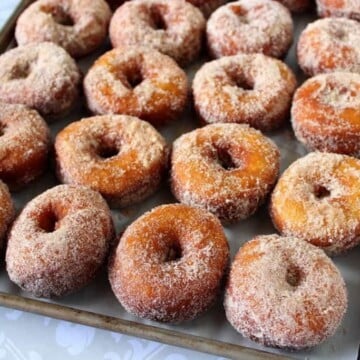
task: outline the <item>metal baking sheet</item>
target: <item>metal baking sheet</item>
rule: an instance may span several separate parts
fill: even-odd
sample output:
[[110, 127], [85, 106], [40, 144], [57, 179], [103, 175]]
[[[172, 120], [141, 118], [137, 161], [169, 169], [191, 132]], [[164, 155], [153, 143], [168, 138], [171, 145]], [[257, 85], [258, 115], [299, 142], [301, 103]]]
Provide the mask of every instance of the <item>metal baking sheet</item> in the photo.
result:
[[[360, 336], [360, 312], [359, 299], [360, 277], [360, 247], [345, 255], [335, 258], [335, 263], [340, 269], [346, 281], [349, 297], [349, 307], [346, 315], [335, 336], [311, 350], [291, 353], [284, 351], [263, 347], [249, 340], [245, 339], [232, 328], [225, 318], [221, 298], [210, 311], [193, 321], [177, 325], [168, 325], [140, 319], [127, 314], [112, 293], [107, 279], [105, 267], [90, 285], [76, 293], [60, 299], [52, 300], [34, 299], [10, 282], [7, 276], [3, 262], [0, 269], [0, 305], [21, 309], [54, 317], [146, 338], [153, 340], [234, 358], [259, 359], [284, 358], [313, 359], [353, 359], [357, 358]], [[249, 219], [224, 228], [230, 244], [232, 258], [240, 246], [257, 234], [267, 234], [275, 232], [268, 215], [266, 204], [256, 214]], [[140, 204], [112, 212], [116, 225], [117, 233], [122, 232], [125, 227], [144, 212], [160, 204], [175, 202], [169, 190], [168, 181], [164, 181], [160, 190], [147, 200]], [[306, 154], [306, 150], [295, 139], [289, 124], [281, 130], [267, 134], [276, 142], [281, 151], [281, 172], [296, 159]], [[22, 191], [12, 194], [18, 211], [32, 198], [58, 183], [54, 175], [52, 163], [47, 173]], [[198, 122], [190, 104], [182, 118], [159, 130], [165, 136], [169, 144], [182, 133], [189, 131], [198, 126]], [[69, 123], [91, 115], [86, 108], [83, 97], [69, 116], [50, 122], [52, 136]], [[11, 20], [0, 35], [0, 49], [9, 45], [14, 24], [16, 17], [30, 0], [22, 2]], [[295, 16], [296, 37], [308, 22], [316, 18], [315, 12], [300, 16]], [[297, 76], [300, 83], [303, 79], [303, 75], [296, 64], [295, 51], [296, 40], [286, 59]], [[108, 42], [101, 50], [91, 56], [79, 61], [79, 65], [84, 73], [97, 57], [111, 47]], [[207, 60], [204, 54], [201, 61], [187, 69], [190, 82], [194, 72]]]

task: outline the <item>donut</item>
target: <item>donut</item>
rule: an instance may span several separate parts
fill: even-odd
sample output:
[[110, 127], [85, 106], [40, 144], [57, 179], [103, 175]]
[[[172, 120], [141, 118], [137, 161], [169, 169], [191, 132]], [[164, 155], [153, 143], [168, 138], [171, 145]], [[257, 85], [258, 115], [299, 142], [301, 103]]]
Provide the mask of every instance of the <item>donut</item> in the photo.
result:
[[170, 204], [157, 207], [143, 215], [130, 225], [121, 237], [120, 242], [110, 259], [108, 270], [110, 283], [114, 294], [125, 309], [132, 314], [139, 317], [162, 322], [179, 322], [193, 319], [208, 309], [215, 301], [219, 293], [224, 272], [228, 265], [229, 257], [229, 247], [220, 222], [211, 214], [201, 209], [194, 208], [179, 204]]
[[100, 46], [104, 42], [111, 16], [110, 8], [104, 0], [37, 0], [26, 9], [20, 16], [16, 24], [15, 35], [16, 40], [19, 45], [26, 45], [31, 43], [52, 42], [64, 48], [73, 57], [81, 57], [90, 53]]
[[17, 103], [26, 105], [37, 110], [43, 115], [59, 115], [69, 110], [78, 98], [78, 89], [81, 78], [79, 70], [74, 60], [60, 47], [51, 43], [42, 43], [20, 46], [8, 51], [0, 56], [0, 101], [15, 104]]
[[6, 269], [11, 280], [24, 290], [38, 297], [49, 297], [62, 296], [80, 289], [92, 280], [105, 259], [114, 231], [110, 211], [104, 199], [97, 193], [88, 188], [79, 186], [59, 185], [44, 192], [32, 200], [25, 206], [13, 225], [9, 235], [6, 253]]
[[155, 192], [164, 176], [168, 160], [168, 149], [164, 139], [150, 124], [137, 118], [124, 115], [90, 117], [73, 123], [58, 133], [55, 140], [55, 147], [58, 177], [62, 182], [87, 186], [100, 192], [109, 202], [113, 207], [124, 207], [141, 201]]
[[199, 8], [202, 12], [207, 19], [214, 10], [223, 5], [228, 1], [226, 0], [186, 0], [186, 1]]
[[174, 142], [171, 160], [171, 186], [173, 194], [180, 202], [192, 206], [201, 207], [214, 214], [223, 221], [231, 222], [247, 218], [256, 211], [276, 182], [279, 170], [279, 151], [275, 144], [256, 130], [245, 125], [235, 124], [212, 124], [183, 135]]
[[6, 104], [0, 102], [0, 179], [6, 183], [12, 191], [18, 189], [38, 177], [45, 170], [47, 163], [47, 158], [51, 144], [49, 128], [37, 111], [20, 104]]
[[5, 183], [0, 180], [0, 250], [3, 248], [7, 231], [15, 215], [15, 209], [8, 188]]
[[155, 126], [159, 126], [178, 117], [184, 110], [187, 99], [188, 87], [186, 74], [171, 58], [153, 49], [133, 46], [124, 48], [120, 47], [106, 53], [98, 59], [88, 72], [84, 80], [84, 90], [86, 95], [88, 106], [94, 114], [125, 114], [135, 116], [150, 122]]
[[300, 35], [297, 50], [298, 63], [302, 69], [307, 75], [312, 76], [321, 73], [326, 73], [338, 71], [346, 71], [360, 73], [360, 25], [357, 21], [343, 18], [328, 18], [318, 20], [308, 25]]
[[275, 0], [279, 2], [289, 9], [290, 11], [298, 13], [298, 12], [302, 12], [307, 9], [310, 5], [310, 0]]
[[360, 241], [360, 160], [346, 155], [314, 152], [294, 162], [281, 176], [271, 196], [270, 211], [273, 223], [281, 234], [287, 236], [295, 236], [321, 248], [331, 255], [337, 255], [357, 245]]
[[360, 2], [357, 0], [316, 0], [318, 14], [322, 17], [343, 17], [350, 18], [355, 20], [360, 21]]
[[205, 63], [195, 75], [192, 86], [195, 108], [202, 123], [245, 123], [263, 131], [273, 130], [281, 125], [289, 116], [292, 96], [296, 87], [296, 78], [288, 66], [280, 61], [260, 54], [241, 54], [227, 57]]
[[205, 29], [205, 20], [200, 10], [184, 0], [138, 0], [126, 2], [115, 11], [110, 23], [110, 37], [113, 47], [121, 47], [130, 45], [151, 47], [171, 57], [182, 66], [188, 65], [198, 57], [200, 51], [203, 33]]
[[267, 346], [296, 350], [304, 349], [317, 345], [333, 335], [341, 322], [347, 307], [347, 293], [344, 281], [338, 269], [322, 250], [310, 244], [295, 237], [281, 237], [277, 235], [265, 235], [256, 237], [241, 247], [232, 263], [228, 282], [226, 287], [224, 304], [226, 316], [231, 325], [245, 337]]
[[208, 49], [212, 57], [216, 58], [244, 53], [262, 53], [269, 56], [280, 58], [285, 56], [292, 43], [293, 35], [293, 22], [289, 10], [278, 2], [265, 0], [239, 0], [241, 1], [232, 2], [217, 9], [209, 18], [206, 29]]
[[308, 149], [329, 152], [341, 153], [353, 156], [360, 157], [360, 74], [340, 72], [325, 74], [318, 75], [308, 80], [296, 91], [293, 102], [292, 109], [292, 123], [295, 134], [298, 140], [304, 144]]

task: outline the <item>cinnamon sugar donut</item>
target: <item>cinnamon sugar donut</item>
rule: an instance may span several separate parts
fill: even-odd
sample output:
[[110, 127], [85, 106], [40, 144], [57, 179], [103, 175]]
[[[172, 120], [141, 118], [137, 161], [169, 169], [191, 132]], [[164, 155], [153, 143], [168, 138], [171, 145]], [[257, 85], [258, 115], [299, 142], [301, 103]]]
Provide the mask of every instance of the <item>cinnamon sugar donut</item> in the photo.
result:
[[72, 57], [80, 57], [89, 54], [99, 46], [104, 41], [107, 34], [107, 29], [111, 16], [110, 8], [104, 0], [37, 0], [26, 9], [20, 16], [17, 22], [15, 33], [16, 39], [19, 45], [25, 45], [31, 43], [38, 43], [47, 41], [52, 42], [64, 48]]
[[143, 46], [149, 46], [171, 57], [182, 65], [187, 65], [197, 58], [201, 47], [202, 37], [205, 27], [205, 20], [201, 12], [189, 3], [184, 0], [137, 0], [126, 2], [116, 10], [110, 24], [110, 38], [114, 47], [121, 47], [130, 45]]
[[15, 215], [15, 211], [13, 203], [7, 186], [0, 180], [0, 249], [2, 249], [8, 228], [12, 221]]
[[61, 296], [76, 291], [91, 281], [104, 261], [114, 232], [113, 225], [109, 209], [106, 203], [99, 194], [85, 187], [61, 185], [46, 191], [29, 202], [24, 208], [12, 227], [9, 236], [6, 254], [6, 266], [10, 279], [23, 289], [36, 296], [46, 297]]
[[202, 207], [216, 215], [222, 220], [229, 221], [234, 221], [246, 218], [253, 214], [264, 200], [276, 181], [279, 169], [279, 152], [275, 144], [269, 139], [263, 136], [260, 132], [245, 125], [233, 124], [213, 124], [193, 131], [180, 137], [173, 143], [171, 175], [171, 185], [173, 193], [178, 200], [188, 205]]
[[234, 55], [240, 53], [263, 53], [270, 56], [280, 58], [286, 54], [292, 43], [293, 35], [293, 24], [291, 16], [287, 8], [275, 1], [261, 0], [239, 0], [241, 1], [232, 2], [219, 8], [212, 14], [207, 23], [207, 39], [209, 51], [213, 57], [218, 58], [224, 56]]
[[334, 73], [318, 75], [306, 81], [295, 93], [292, 109], [292, 123], [297, 139], [305, 145], [308, 149], [329, 152], [340, 153], [360, 157], [360, 74], [339, 72]]
[[310, 0], [275, 0], [278, 1], [285, 6], [291, 11], [294, 12], [301, 12], [307, 9], [310, 5]]
[[143, 318], [165, 322], [178, 322], [193, 319], [206, 310], [213, 304], [219, 294], [222, 279], [229, 260], [229, 247], [220, 222], [212, 215], [202, 210], [178, 204], [171, 204], [157, 207], [140, 217], [128, 227], [122, 236], [119, 244], [109, 263], [109, 278], [112, 289], [118, 299], [127, 311], [135, 315]]
[[278, 60], [259, 54], [241, 54], [234, 56], [226, 57], [204, 64], [196, 74], [193, 83], [193, 91], [195, 108], [202, 122], [207, 123], [225, 122], [246, 123], [263, 131], [271, 130], [280, 126], [288, 117], [292, 98], [296, 85], [296, 78], [286, 64]]
[[348, 19], [332, 18], [327, 18], [315, 21], [307, 26], [300, 36], [297, 48], [297, 52], [298, 62], [303, 71], [310, 76], [321, 73], [325, 73], [339, 71], [346, 71], [360, 73], [360, 24], [356, 21]]
[[84, 80], [84, 87], [88, 105], [92, 112], [99, 114], [113, 113], [118, 114], [126, 114], [138, 117], [158, 126], [176, 118], [185, 108], [188, 90], [187, 77], [183, 70], [169, 57], [149, 48], [129, 47], [120, 47], [108, 52], [99, 58], [90, 69]]
[[272, 194], [270, 212], [274, 224], [281, 234], [288, 236], [295, 236], [305, 240], [323, 249], [330, 255], [338, 254], [357, 245], [360, 240], [360, 160], [349, 156], [330, 153], [311, 153], [306, 156], [295, 161], [281, 176]]
[[0, 179], [8, 184], [11, 190], [15, 190], [31, 181], [37, 177], [44, 171], [47, 164], [47, 157], [51, 144], [49, 128], [41, 116], [34, 110], [30, 109], [25, 106], [16, 104], [15, 105], [0, 103], [0, 129], [1, 133], [0, 140]]
[[70, 109], [78, 96], [78, 88], [81, 78], [79, 70], [73, 59], [60, 47], [52, 43], [40, 43], [21, 46], [8, 51], [0, 56], [0, 101], [8, 103], [19, 103], [34, 108], [44, 115], [49, 115], [60, 114]]
[[357, 0], [316, 0], [317, 8], [319, 16], [324, 17], [345, 17], [360, 21], [360, 2]]
[[344, 281], [339, 271], [330, 259], [319, 249], [295, 237], [280, 237], [276, 235], [258, 236], [248, 242], [239, 250], [232, 264], [225, 295], [224, 305], [227, 318], [233, 327], [244, 336], [267, 346], [298, 350], [317, 345], [333, 335], [341, 322], [347, 307], [347, 293]]
[[168, 150], [164, 139], [151, 125], [137, 118], [123, 115], [103, 116], [88, 118], [70, 124], [57, 135], [55, 142], [55, 147], [58, 170], [58, 175], [62, 182], [85, 185], [100, 192], [114, 207], [122, 207], [141, 201], [156, 191], [163, 177], [167, 166]]
[[228, 1], [226, 0], [186, 0], [186, 1], [199, 8], [202, 12], [206, 18], [210, 16], [210, 14], [214, 11], [219, 7], [223, 5]]

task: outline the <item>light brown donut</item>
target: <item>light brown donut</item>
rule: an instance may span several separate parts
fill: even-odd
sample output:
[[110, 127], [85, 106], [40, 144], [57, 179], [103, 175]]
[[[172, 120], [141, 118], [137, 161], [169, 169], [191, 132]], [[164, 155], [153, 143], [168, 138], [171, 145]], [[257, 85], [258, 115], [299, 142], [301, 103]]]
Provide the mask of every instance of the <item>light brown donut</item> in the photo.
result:
[[178, 322], [193, 319], [206, 310], [213, 304], [219, 294], [222, 279], [229, 260], [229, 247], [220, 222], [212, 215], [203, 210], [179, 204], [171, 204], [157, 207], [143, 215], [129, 226], [122, 236], [118, 246], [109, 264], [109, 278], [112, 289], [118, 299], [127, 311], [137, 316], [148, 319], [165, 322]]
[[62, 296], [81, 288], [91, 281], [104, 261], [114, 232], [110, 211], [104, 199], [97, 193], [88, 188], [79, 186], [60, 185], [46, 191], [29, 202], [24, 208], [12, 227], [9, 236], [6, 254], [6, 266], [10, 279], [27, 292], [39, 297], [45, 297]]
[[52, 42], [64, 48], [72, 57], [80, 57], [89, 54], [98, 47], [104, 41], [107, 34], [107, 29], [111, 16], [111, 12], [107, 4], [104, 0], [38, 0], [29, 6], [20, 16], [17, 22], [15, 33], [16, 39], [19, 45], [25, 45], [31, 43]]
[[37, 110], [44, 115], [57, 115], [69, 110], [76, 100], [79, 92], [78, 90], [81, 77], [80, 72], [75, 62], [67, 53], [64, 49], [52, 43], [48, 43], [31, 44], [18, 47], [8, 51], [0, 56], [0, 101], [14, 104], [18, 103], [26, 105]]

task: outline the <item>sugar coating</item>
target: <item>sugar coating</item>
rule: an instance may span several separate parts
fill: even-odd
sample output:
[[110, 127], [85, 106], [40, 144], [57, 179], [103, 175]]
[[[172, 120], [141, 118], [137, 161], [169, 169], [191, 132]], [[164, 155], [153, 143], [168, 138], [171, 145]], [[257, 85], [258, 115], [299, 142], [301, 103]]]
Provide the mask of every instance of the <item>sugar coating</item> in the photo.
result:
[[273, 222], [281, 234], [288, 236], [296, 236], [322, 248], [330, 255], [336, 255], [357, 245], [360, 241], [360, 160], [345, 155], [314, 152], [294, 162], [281, 176], [272, 194], [270, 209]]
[[12, 190], [24, 185], [31, 181], [43, 172], [47, 164], [47, 156], [50, 149], [51, 141], [49, 128], [43, 119], [36, 110], [33, 110], [23, 105], [15, 104], [6, 104], [0, 102], [0, 125], [2, 134], [0, 138], [0, 179], [7, 183]]
[[[104, 0], [37, 0], [26, 9], [20, 16], [17, 22], [15, 33], [16, 39], [19, 45], [25, 45], [31, 43], [38, 43], [46, 41], [52, 42], [64, 48], [71, 56], [78, 57], [88, 54], [97, 48], [105, 39], [111, 16], [110, 8]], [[74, 24], [65, 24], [69, 17]]]
[[[109, 278], [112, 289], [118, 299], [127, 311], [140, 317], [165, 322], [177, 322], [193, 319], [212, 305], [218, 295], [222, 279], [229, 260], [229, 247], [220, 223], [215, 217], [206, 211], [179, 204], [172, 204], [157, 207], [143, 215], [128, 227], [122, 236], [109, 264]], [[177, 249], [181, 256], [174, 259], [170, 253]]]
[[15, 216], [15, 210], [10, 193], [9, 192], [7, 185], [0, 180], [0, 249], [2, 249], [4, 245], [4, 241], [9, 227]]
[[241, 1], [232, 2], [219, 8], [212, 14], [207, 23], [207, 41], [209, 50], [214, 57], [218, 58], [224, 56], [234, 55], [240, 53], [263, 53], [270, 56], [280, 58], [284, 56], [291, 45], [293, 37], [293, 22], [288, 9], [276, 1], [260, 0], [239, 0]]
[[207, 19], [211, 14], [214, 11], [219, 7], [223, 5], [228, 1], [226, 0], [186, 0], [186, 1], [199, 8]]
[[201, 119], [206, 123], [227, 122], [246, 123], [261, 130], [266, 131], [279, 127], [289, 115], [291, 101], [296, 85], [296, 80], [294, 75], [287, 65], [280, 61], [261, 54], [239, 54], [234, 56], [225, 57], [204, 64], [196, 74], [192, 85], [195, 107]]
[[[100, 57], [90, 69], [84, 80], [84, 88], [89, 108], [96, 114], [116, 113], [132, 115], [148, 121], [157, 126], [175, 118], [183, 111], [186, 104], [188, 93], [187, 77], [184, 71], [169, 57], [153, 49], [141, 47], [130, 46], [116, 48]], [[134, 89], [128, 80], [140, 77], [141, 81]]]
[[[227, 318], [234, 328], [244, 336], [268, 346], [297, 350], [317, 345], [334, 334], [343, 317], [347, 307], [347, 293], [344, 281], [339, 271], [323, 251], [295, 237], [280, 237], [276, 235], [259, 236], [245, 244], [238, 252], [232, 265], [225, 294], [224, 304]], [[290, 271], [295, 271], [298, 284], [292, 285], [288, 279]]]
[[151, 47], [171, 57], [181, 65], [187, 65], [198, 57], [201, 46], [202, 38], [205, 27], [205, 20], [200, 10], [183, 0], [137, 0], [126, 2], [121, 6], [117, 10], [112, 18], [110, 25], [110, 38], [114, 47], [133, 45], [139, 46], [140, 45]]
[[[58, 175], [63, 182], [89, 186], [103, 194], [113, 207], [123, 207], [133, 203], [139, 202], [153, 193], [158, 187], [163, 177], [167, 166], [168, 150], [165, 140], [150, 124], [137, 118], [123, 115], [109, 115], [88, 118], [70, 124], [57, 135], [55, 142], [55, 147], [58, 171]], [[102, 157], [101, 153], [104, 149], [116, 150], [116, 154], [107, 158]]]
[[[264, 200], [276, 181], [279, 169], [279, 151], [275, 144], [256, 130], [245, 125], [233, 124], [212, 124], [183, 135], [174, 142], [171, 161], [171, 187], [176, 198], [184, 204], [203, 208], [219, 217], [222, 221], [235, 221], [246, 218], [253, 214]], [[222, 166], [219, 157], [219, 150], [227, 153], [233, 163], [233, 167], [227, 170]]]
[[276, 0], [278, 1], [289, 9], [290, 11], [295, 12], [301, 12], [305, 10], [309, 7], [310, 3], [310, 0]]
[[8, 103], [19, 103], [34, 108], [44, 115], [62, 113], [70, 108], [78, 96], [78, 88], [81, 77], [80, 72], [74, 60], [60, 47], [52, 43], [39, 43], [20, 46], [6, 52], [0, 56], [0, 101]]
[[[6, 256], [6, 266], [10, 279], [23, 289], [36, 296], [46, 297], [61, 296], [79, 289], [92, 280], [100, 266], [104, 262], [114, 231], [110, 212], [106, 203], [99, 193], [93, 191], [88, 188], [79, 186], [60, 185], [46, 191], [32, 200], [25, 206], [13, 225], [9, 235]], [[49, 218], [56, 220], [54, 231], [47, 231], [44, 225]]]
[[346, 71], [360, 73], [360, 25], [357, 21], [344, 18], [328, 18], [321, 19], [309, 24], [305, 29], [300, 36], [297, 48], [298, 61], [300, 66], [306, 74], [311, 75], [339, 71]]
[[353, 19], [359, 21], [360, 19], [360, 5], [358, 0], [343, 0], [339, 1], [335, 0], [316, 0], [318, 14], [322, 17], [345, 17]]
[[318, 75], [308, 80], [296, 91], [293, 102], [292, 109], [292, 123], [297, 139], [310, 149], [322, 151], [341, 153], [358, 157], [360, 156], [360, 74], [340, 72]]

